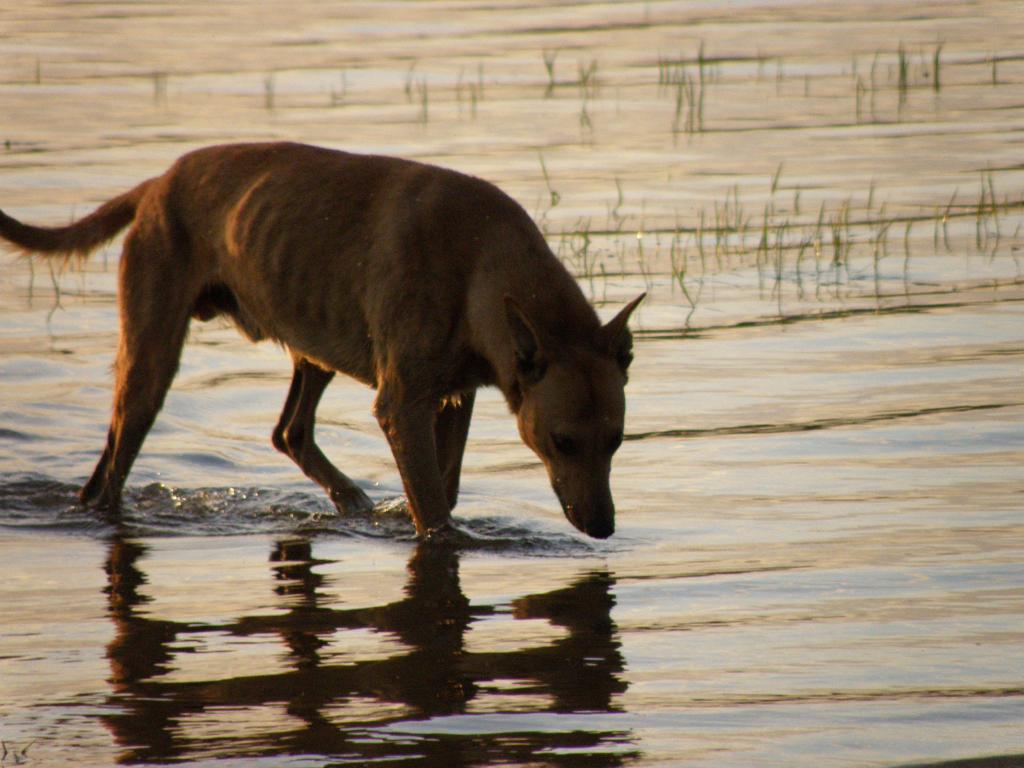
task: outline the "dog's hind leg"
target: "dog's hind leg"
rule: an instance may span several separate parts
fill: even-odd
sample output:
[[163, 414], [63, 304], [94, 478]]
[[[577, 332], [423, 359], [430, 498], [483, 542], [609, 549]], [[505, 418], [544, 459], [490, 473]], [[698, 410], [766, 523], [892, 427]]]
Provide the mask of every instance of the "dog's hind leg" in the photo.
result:
[[82, 503], [89, 505], [107, 506], [117, 508], [120, 499], [103, 502], [100, 498], [106, 496], [107, 473], [116, 440], [112, 426], [108, 431], [107, 440], [104, 450], [90, 478], [80, 491], [79, 498]]
[[281, 414], [272, 434], [272, 444], [280, 452], [291, 458], [291, 454], [285, 438], [286, 429], [294, 416], [302, 385], [301, 360], [296, 360], [293, 369], [293, 373], [288, 392]]
[[278, 423], [273, 432], [272, 442], [277, 449], [291, 458], [308, 477], [324, 487], [335, 505], [343, 512], [366, 512], [373, 508], [373, 503], [360, 488], [329, 461], [314, 441], [315, 413], [321, 397], [327, 386], [334, 377], [334, 372], [325, 370], [301, 358], [296, 358], [291, 385]]
[[462, 462], [470, 425], [475, 397], [475, 392], [471, 391], [457, 398], [447, 399], [437, 413], [434, 431], [438, 460], [449, 508], [453, 510], [457, 502]]
[[126, 239], [120, 266], [120, 339], [115, 368], [115, 382], [111, 423], [105, 449], [91, 477], [79, 494], [82, 502], [114, 510], [119, 509], [123, 485], [142, 444], [160, 409], [177, 369], [188, 326], [191, 298], [170, 249], [164, 248], [159, 233], [143, 234], [134, 230]]

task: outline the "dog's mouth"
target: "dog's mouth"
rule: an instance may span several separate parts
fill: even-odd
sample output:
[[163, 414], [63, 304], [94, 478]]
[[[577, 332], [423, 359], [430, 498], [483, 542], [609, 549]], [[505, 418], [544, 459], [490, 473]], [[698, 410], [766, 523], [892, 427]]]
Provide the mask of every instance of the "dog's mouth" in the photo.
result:
[[566, 500], [559, 489], [555, 488], [565, 516], [570, 523], [578, 530], [594, 538], [601, 539], [607, 539], [613, 534], [615, 529], [613, 516], [588, 517], [580, 512], [580, 508], [572, 502]]

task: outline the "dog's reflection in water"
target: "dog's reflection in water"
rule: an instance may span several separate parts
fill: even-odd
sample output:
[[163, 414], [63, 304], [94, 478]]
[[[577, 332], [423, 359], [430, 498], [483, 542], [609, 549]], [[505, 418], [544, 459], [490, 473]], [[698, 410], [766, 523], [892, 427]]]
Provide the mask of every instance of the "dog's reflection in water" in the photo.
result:
[[[402, 599], [375, 606], [347, 609], [328, 602], [324, 588], [329, 577], [320, 572], [310, 539], [276, 541], [270, 554], [273, 589], [281, 608], [215, 625], [158, 620], [159, 607], [144, 595], [146, 544], [115, 537], [109, 543], [107, 594], [116, 637], [108, 646], [114, 714], [102, 716], [128, 762], [176, 760], [215, 755], [220, 758], [312, 754], [365, 760], [407, 757], [447, 765], [475, 764], [491, 755], [527, 759], [541, 750], [594, 748], [602, 753], [602, 765], [619, 765], [635, 754], [629, 734], [604, 728], [581, 730], [578, 718], [562, 732], [550, 714], [615, 712], [617, 695], [625, 691], [624, 664], [612, 612], [614, 579], [606, 572], [584, 573], [563, 589], [517, 598], [508, 606], [471, 604], [460, 587], [459, 551], [443, 543], [423, 542], [413, 550]], [[286, 668], [259, 674], [183, 683], [161, 678], [175, 669], [178, 655], [190, 653], [207, 636], [226, 635], [280, 643]], [[434, 718], [476, 712], [546, 714], [544, 729], [505, 733], [462, 731], [397, 738], [371, 738]], [[507, 620], [509, 636], [514, 636], [516, 620], [542, 620], [559, 629], [557, 638], [537, 646], [534, 631], [518, 650], [467, 649], [467, 633], [477, 622]], [[394, 652], [337, 656], [348, 631], [379, 633], [396, 642]], [[227, 735], [238, 721], [222, 727], [192, 728], [208, 716], [214, 723], [224, 710], [249, 712], [256, 724], [276, 719], [267, 733], [243, 726], [237, 738]], [[281, 709], [290, 716], [281, 723]]]

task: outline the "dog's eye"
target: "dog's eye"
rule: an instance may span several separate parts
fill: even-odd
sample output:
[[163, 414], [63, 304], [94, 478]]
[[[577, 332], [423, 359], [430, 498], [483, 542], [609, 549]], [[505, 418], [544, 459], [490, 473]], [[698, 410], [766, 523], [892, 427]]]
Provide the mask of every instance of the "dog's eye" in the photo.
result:
[[621, 445], [623, 441], [623, 432], [617, 433], [609, 439], [607, 447], [609, 453], [614, 453]]
[[556, 433], [552, 433], [551, 438], [553, 444], [556, 450], [560, 453], [568, 456], [576, 454], [579, 448], [577, 442], [572, 438], [566, 435]]

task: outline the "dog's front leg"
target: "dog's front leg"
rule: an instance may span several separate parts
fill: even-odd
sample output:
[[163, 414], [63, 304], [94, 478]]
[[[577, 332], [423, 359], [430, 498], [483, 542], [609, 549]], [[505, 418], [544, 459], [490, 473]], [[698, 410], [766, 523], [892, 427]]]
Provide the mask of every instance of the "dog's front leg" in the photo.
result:
[[471, 391], [458, 397], [446, 400], [437, 414], [435, 425], [435, 438], [438, 460], [449, 508], [454, 510], [458, 495], [462, 462], [471, 420], [475, 396], [475, 391]]
[[412, 517], [419, 537], [427, 537], [448, 527], [450, 523], [450, 510], [439, 467], [434, 430], [436, 414], [436, 400], [419, 399], [409, 402], [394, 390], [401, 388], [384, 385], [380, 389], [375, 405], [375, 414], [388, 440], [397, 464], [407, 496]]

